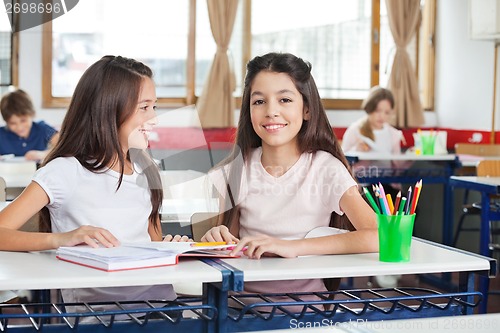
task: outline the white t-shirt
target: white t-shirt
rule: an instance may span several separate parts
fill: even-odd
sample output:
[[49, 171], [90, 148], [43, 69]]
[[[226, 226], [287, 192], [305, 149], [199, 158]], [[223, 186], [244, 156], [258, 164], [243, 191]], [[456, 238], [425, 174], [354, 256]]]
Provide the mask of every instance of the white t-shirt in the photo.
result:
[[[304, 238], [309, 231], [318, 227], [328, 226], [332, 212], [342, 215], [342, 211], [339, 204], [342, 195], [350, 188], [358, 185], [343, 164], [331, 154], [323, 151], [318, 151], [314, 153], [303, 153], [298, 160], [285, 174], [276, 178], [267, 173], [261, 163], [262, 148], [258, 147], [251, 152], [242, 173], [239, 196], [236, 201], [240, 208], [239, 237], [252, 236], [263, 234], [282, 239], [297, 239]], [[321, 280], [296, 280], [283, 283], [278, 281], [272, 282], [245, 283], [245, 290], [259, 292], [321, 291], [325, 289]], [[220, 174], [215, 176], [217, 189], [221, 190], [221, 173], [220, 169], [213, 171]]]
[[342, 149], [346, 152], [352, 152], [357, 151], [357, 145], [363, 142], [367, 144], [373, 152], [389, 154], [400, 154], [401, 152], [400, 144], [402, 137], [402, 132], [388, 124], [384, 123], [382, 129], [377, 129], [373, 130], [374, 137], [375, 141], [363, 136], [360, 132], [360, 126], [366, 121], [366, 117], [365, 117], [351, 124], [346, 130], [342, 139]]
[[[84, 225], [89, 225], [106, 228], [122, 242], [139, 241], [152, 241], [147, 231], [151, 209], [150, 193], [147, 187], [139, 184], [146, 184], [143, 174], [124, 175], [120, 188], [116, 191], [120, 173], [110, 170], [100, 173], [94, 173], [86, 169], [73, 157], [61, 157], [55, 159], [37, 171], [32, 180], [39, 184], [47, 194], [49, 198], [48, 207], [51, 219], [52, 232], [67, 232]], [[171, 300], [177, 298], [171, 285], [159, 286], [117, 287], [109, 288], [93, 288], [62, 290], [64, 301], [69, 302], [160, 299]]]

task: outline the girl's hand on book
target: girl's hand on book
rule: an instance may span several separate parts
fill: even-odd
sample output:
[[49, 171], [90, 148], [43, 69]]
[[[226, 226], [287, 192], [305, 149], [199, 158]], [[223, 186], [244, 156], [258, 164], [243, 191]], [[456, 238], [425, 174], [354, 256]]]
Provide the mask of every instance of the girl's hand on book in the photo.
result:
[[56, 233], [52, 234], [56, 237], [56, 246], [53, 248], [57, 248], [61, 246], [73, 246], [81, 244], [86, 244], [94, 248], [101, 246], [106, 247], [115, 247], [120, 245], [119, 241], [112, 233], [107, 230], [103, 228], [95, 227], [87, 225], [88, 226], [82, 226], [70, 232], [62, 233]]
[[239, 239], [230, 233], [228, 228], [226, 226], [222, 225], [221, 226], [217, 226], [212, 228], [208, 231], [205, 234], [201, 239], [201, 242], [218, 242], [235, 243], [239, 242]]
[[177, 235], [173, 236], [173, 235], [168, 234], [164, 237], [163, 241], [166, 242], [193, 242], [193, 239], [192, 239], [185, 235]]
[[295, 248], [290, 243], [291, 241], [279, 239], [263, 235], [259, 236], [249, 237], [242, 238], [229, 255], [236, 255], [242, 250], [247, 257], [253, 259], [259, 259], [263, 256], [278, 256], [286, 258], [293, 258], [297, 256], [293, 249]]

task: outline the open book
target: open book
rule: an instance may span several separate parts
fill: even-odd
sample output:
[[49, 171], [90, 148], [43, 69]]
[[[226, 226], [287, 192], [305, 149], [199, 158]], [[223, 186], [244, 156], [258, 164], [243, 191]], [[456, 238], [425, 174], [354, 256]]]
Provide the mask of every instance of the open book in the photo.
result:
[[105, 271], [117, 271], [164, 266], [177, 264], [180, 256], [207, 257], [216, 257], [231, 258], [229, 254], [234, 245], [229, 244], [221, 245], [212, 245], [208, 243], [178, 242], [140, 242], [136, 243], [123, 243], [121, 246], [109, 248], [102, 247], [98, 248], [94, 248], [85, 245], [70, 247], [59, 247], [56, 253], [56, 257], [61, 260]]

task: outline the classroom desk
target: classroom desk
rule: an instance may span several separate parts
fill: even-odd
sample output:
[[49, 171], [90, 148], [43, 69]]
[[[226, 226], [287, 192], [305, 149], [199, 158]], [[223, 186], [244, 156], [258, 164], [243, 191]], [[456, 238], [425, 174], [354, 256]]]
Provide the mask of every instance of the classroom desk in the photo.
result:
[[[31, 252], [8, 252], [0, 251], [0, 290], [14, 290], [18, 289], [35, 290], [74, 288], [134, 286], [176, 283], [204, 284], [208, 290], [212, 288], [229, 288], [223, 284], [230, 272], [222, 270], [195, 259], [182, 260], [176, 265], [162, 267], [114, 272], [106, 272], [58, 260], [55, 256], [55, 251]], [[203, 299], [198, 299], [197, 304], [186, 308], [201, 311], [211, 311], [211, 320], [205, 321], [186, 320], [173, 326], [174, 330], [215, 332], [215, 322], [217, 310], [213, 299], [209, 296]], [[161, 326], [149, 325], [143, 325], [141, 332], [157, 332]], [[118, 332], [123, 332], [123, 323], [116, 322], [112, 326]], [[78, 326], [80, 332], [97, 328], [83, 325]], [[52, 329], [57, 331], [57, 327], [46, 324], [42, 328], [48, 332]], [[27, 327], [18, 331], [33, 331], [33, 327]], [[46, 309], [44, 315], [50, 311], [51, 306], [44, 305]], [[30, 313], [40, 313], [35, 309], [29, 308]], [[141, 304], [141, 308], [148, 308], [146, 304]], [[0, 331], [3, 331], [1, 325], [3, 319], [0, 319]], [[105, 321], [109, 320], [109, 316], [104, 315]], [[5, 311], [0, 310], [0, 318]], [[215, 295], [215, 291], [208, 294]], [[67, 327], [67, 331], [74, 331]], [[137, 324], [129, 322], [132, 326]]]
[[487, 256], [491, 255], [488, 245], [489, 243], [489, 224], [491, 212], [490, 210], [489, 195], [500, 195], [500, 177], [488, 177], [466, 176], [451, 176], [449, 182], [450, 189], [458, 188], [462, 188], [477, 191], [481, 193], [481, 217], [480, 240], [480, 254]]
[[[489, 220], [498, 220], [499, 216], [498, 212], [492, 213], [490, 209], [490, 195], [500, 195], [500, 177], [488, 177], [466, 176], [451, 176], [449, 182], [449, 186], [451, 189], [458, 188], [463, 188], [480, 192], [481, 194], [481, 215], [480, 238], [480, 242], [479, 246], [480, 250], [480, 254], [487, 256], [491, 256], [491, 251], [489, 248], [489, 237], [490, 231]], [[489, 279], [480, 279], [480, 289], [483, 294], [489, 289]], [[486, 308], [487, 302], [487, 297], [486, 300], [481, 306]]]
[[[232, 332], [245, 330], [285, 328], [290, 319], [276, 314], [269, 320], [264, 320], [260, 317], [246, 317], [242, 320], [234, 320], [235, 312], [228, 307], [234, 296], [228, 297], [230, 290], [241, 291], [244, 282], [265, 280], [357, 276], [395, 274], [414, 274], [443, 271], [460, 272], [460, 292], [448, 294], [441, 294], [425, 289], [416, 291], [417, 295], [409, 295], [414, 289], [376, 289], [364, 293], [362, 299], [341, 299], [327, 300], [336, 310], [344, 309], [343, 313], [331, 312], [328, 318], [337, 321], [347, 321], [351, 318], [369, 320], [440, 316], [455, 314], [471, 314], [481, 295], [474, 291], [474, 274], [494, 275], [496, 266], [493, 259], [438, 245], [424, 240], [414, 239], [412, 246], [412, 257], [410, 263], [379, 263], [377, 253], [366, 254], [311, 256], [291, 259], [275, 258], [264, 258], [260, 260], [239, 259], [213, 260], [183, 260], [178, 265], [156, 268], [108, 273], [57, 260], [53, 251], [36, 252], [32, 253], [0, 252], [0, 290], [93, 287], [160, 284], [181, 282], [204, 283], [204, 295], [198, 302], [210, 307], [217, 315], [203, 324], [200, 319], [183, 318], [180, 324], [158, 326], [164, 321], [154, 321], [137, 326], [133, 321], [114, 323], [111, 329], [121, 332], [126, 329], [145, 332], [166, 331], [180, 331]], [[60, 324], [43, 325], [44, 332], [71, 332], [75, 330]], [[79, 332], [93, 332], [105, 330], [102, 324], [78, 326]], [[346, 310], [354, 303], [367, 309], [353, 313]], [[301, 320], [310, 320], [310, 314], [322, 317], [323, 313], [309, 313], [295, 317]], [[339, 296], [359, 293], [359, 291], [339, 291]], [[0, 326], [6, 323], [4, 313], [0, 310]], [[32, 327], [16, 330], [14, 326], [12, 332], [33, 331]], [[379, 297], [383, 293], [397, 293], [397, 296]], [[309, 305], [310, 309], [322, 307], [314, 302]], [[302, 303], [294, 301], [294, 305]], [[206, 307], [202, 312], [210, 310]]]
[[[369, 153], [346, 153], [346, 157], [351, 164], [356, 178], [361, 183], [371, 184], [380, 182], [383, 183], [395, 183], [414, 184], [422, 178], [424, 184], [443, 184], [443, 208], [442, 241], [444, 245], [451, 245], [452, 240], [453, 212], [451, 205], [451, 190], [448, 185], [449, 178], [454, 172], [456, 168], [461, 166], [457, 156], [453, 154], [431, 155], [418, 155], [407, 153], [397, 155], [391, 154]], [[404, 162], [429, 162], [439, 165], [441, 168], [431, 167], [424, 168], [392, 167], [378, 167], [376, 162], [391, 162], [389, 161]], [[370, 163], [374, 163], [374, 167], [370, 167]], [[363, 165], [357, 170], [359, 164]]]
[[457, 156], [462, 167], [476, 167], [479, 162], [483, 160], [496, 160], [500, 159], [500, 157], [498, 156], [482, 156], [470, 155], [458, 154]]
[[7, 188], [22, 188], [26, 187], [30, 183], [33, 176], [36, 171], [37, 167], [37, 163], [34, 161], [29, 161], [23, 158], [16, 158], [18, 157], [5, 160], [0, 160], [0, 177], [4, 178]]
[[[409, 263], [388, 263], [379, 261], [377, 253], [342, 255], [308, 256], [290, 259], [278, 258], [262, 258], [258, 260], [251, 260], [239, 258], [222, 261], [236, 270], [243, 283], [256, 281], [283, 280], [284, 286], [287, 280], [317, 278], [340, 278], [385, 275], [402, 274], [421, 274], [447, 272], [459, 272], [459, 291], [465, 292], [474, 290], [474, 275], [478, 274], [493, 277], [496, 273], [496, 260], [420, 239], [414, 238], [412, 242], [411, 257]], [[331, 304], [335, 309], [329, 313], [310, 311], [299, 317], [288, 317], [284, 309], [280, 314], [277, 307], [281, 304], [272, 300], [276, 295], [271, 294], [259, 299], [257, 304], [248, 305], [236, 314], [229, 313], [229, 320], [225, 321], [226, 331], [248, 331], [253, 330], [286, 328], [292, 318], [300, 322], [332, 318], [336, 321], [345, 322], [351, 320], [381, 320], [389, 313], [391, 319], [414, 317], [427, 317], [444, 315], [431, 311], [418, 311], [417, 308], [426, 306], [420, 303], [408, 312], [400, 309], [398, 305], [392, 304], [393, 308], [385, 312], [377, 309], [377, 301], [388, 300], [391, 296], [379, 297], [384, 292], [374, 293], [359, 291], [359, 298], [354, 296], [347, 301], [353, 303], [356, 310], [347, 310], [340, 305], [338, 309], [334, 306], [345, 296], [340, 290]], [[270, 315], [264, 318], [253, 316], [251, 310], [267, 308]], [[240, 295], [232, 296], [234, 301], [243, 301], [256, 295]], [[471, 314], [473, 309], [468, 307], [453, 314]], [[369, 306], [361, 301], [367, 297], [373, 301]], [[219, 315], [224, 315], [224, 310], [219, 308]], [[401, 295], [412, 292], [410, 287], [410, 291], [402, 291]], [[466, 296], [465, 298], [472, 302], [472, 297]], [[285, 302], [282, 309], [291, 304]], [[276, 312], [272, 313], [271, 306]]]

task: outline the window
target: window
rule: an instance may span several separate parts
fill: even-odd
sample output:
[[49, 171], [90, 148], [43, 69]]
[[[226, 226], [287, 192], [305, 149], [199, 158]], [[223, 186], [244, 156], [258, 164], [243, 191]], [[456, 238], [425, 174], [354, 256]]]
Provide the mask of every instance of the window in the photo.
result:
[[[10, 23], [14, 19], [13, 15], [6, 20], [0, 20], [0, 96], [7, 92], [10, 86], [17, 85], [17, 34], [12, 33]], [[10, 16], [14, 14], [6, 14]]]
[[[87, 67], [104, 54], [118, 54], [139, 59], [151, 66], [155, 75], [160, 106], [181, 106], [195, 103], [201, 92], [216, 50], [211, 31], [206, 0], [182, 0], [174, 1], [150, 0], [139, 3], [135, 0], [86, 0], [79, 3], [77, 7], [65, 15], [44, 25], [44, 70], [50, 72], [44, 74], [44, 106], [67, 106], [71, 94], [80, 76]], [[234, 96], [240, 97], [246, 62], [254, 56], [272, 51], [291, 52], [311, 62], [313, 66], [313, 74], [327, 109], [358, 109], [371, 86], [378, 84], [386, 86], [394, 50], [394, 45], [383, 0], [308, 0], [308, 5], [304, 7], [304, 0], [240, 0], [229, 51], [234, 66], [238, 85]], [[416, 37], [409, 49], [416, 68], [422, 69], [419, 65], [422, 54]], [[432, 81], [434, 76], [425, 75], [427, 80]]]

